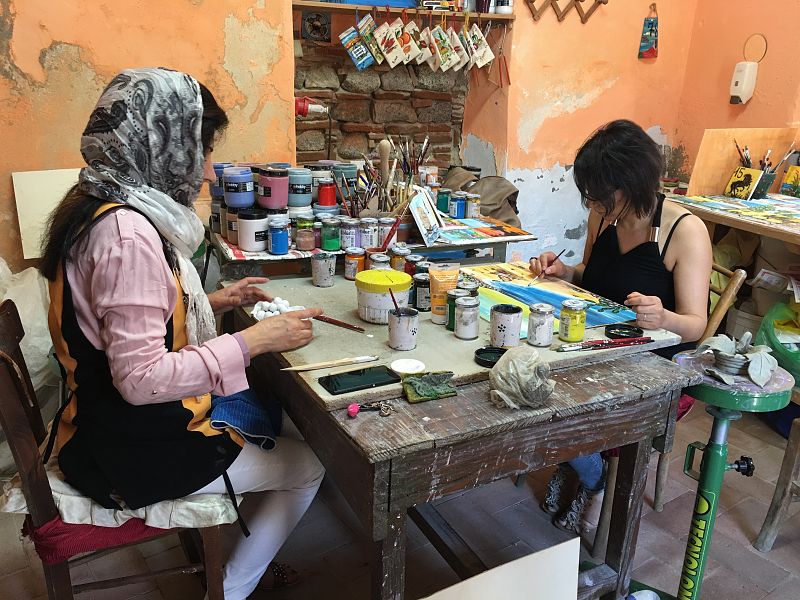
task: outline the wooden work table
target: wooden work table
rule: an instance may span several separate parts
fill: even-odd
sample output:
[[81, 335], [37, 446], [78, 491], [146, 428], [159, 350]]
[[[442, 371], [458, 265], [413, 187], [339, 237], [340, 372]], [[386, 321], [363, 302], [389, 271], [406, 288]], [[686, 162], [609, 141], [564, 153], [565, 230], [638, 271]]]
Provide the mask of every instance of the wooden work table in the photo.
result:
[[[570, 366], [550, 373], [557, 386], [545, 405], [537, 409], [515, 410], [495, 408], [489, 401], [489, 381], [472, 382], [458, 387], [459, 396], [411, 405], [398, 395], [388, 401], [394, 412], [385, 418], [374, 412], [363, 412], [354, 419], [347, 418], [346, 409], [328, 410], [312, 387], [300, 375], [279, 371], [291, 362], [291, 353], [255, 357], [248, 371], [252, 387], [262, 394], [278, 397], [364, 526], [364, 534], [374, 542], [372, 599], [400, 600], [404, 593], [406, 516], [412, 517], [462, 579], [488, 568], [429, 502], [444, 495], [563, 462], [573, 457], [611, 448], [621, 448], [611, 525], [605, 563], [580, 575], [579, 599], [607, 594], [614, 599], [624, 597], [630, 580], [651, 446], [669, 451], [672, 445], [677, 404], [682, 388], [697, 382], [699, 377], [666, 360], [646, 352], [581, 366]], [[243, 328], [253, 323], [244, 309], [236, 311], [234, 327]]]

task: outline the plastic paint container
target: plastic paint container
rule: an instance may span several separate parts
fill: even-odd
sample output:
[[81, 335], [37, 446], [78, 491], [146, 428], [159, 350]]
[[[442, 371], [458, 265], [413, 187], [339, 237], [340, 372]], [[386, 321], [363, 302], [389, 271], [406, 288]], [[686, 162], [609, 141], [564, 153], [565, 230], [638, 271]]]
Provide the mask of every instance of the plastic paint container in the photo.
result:
[[241, 209], [238, 214], [238, 244], [241, 249], [245, 251], [256, 252], [266, 250], [268, 239], [268, 216], [264, 210], [254, 209]]
[[523, 312], [520, 306], [509, 304], [498, 304], [492, 307], [490, 315], [490, 344], [495, 347], [511, 347], [518, 346], [520, 342], [520, 336]]
[[386, 245], [387, 247], [392, 246], [397, 243], [397, 239], [396, 230], [393, 235], [393, 239], [387, 244], [384, 244], [396, 221], [396, 219], [392, 217], [379, 218], [379, 240], [378, 245], [382, 246]]
[[365, 260], [365, 252], [362, 248], [356, 247], [347, 247], [346, 252], [344, 266], [344, 275], [347, 280], [355, 280], [357, 274], [364, 270]]
[[455, 318], [454, 333], [457, 338], [465, 340], [473, 340], [478, 338], [479, 334], [479, 310], [480, 300], [475, 297], [467, 296], [456, 299], [455, 304]]
[[226, 167], [223, 171], [224, 194], [225, 200], [228, 207], [242, 208], [248, 208], [254, 205], [255, 199], [253, 177], [253, 173], [249, 167]]
[[[338, 183], [342, 193], [347, 200], [351, 199], [351, 193], [354, 194], [356, 189], [357, 181], [357, 173], [358, 169], [356, 165], [351, 163], [338, 163], [331, 168], [333, 177]], [[347, 192], [349, 188], [350, 193]]]
[[452, 194], [449, 204], [448, 212], [450, 217], [457, 219], [461, 219], [465, 218], [466, 212], [466, 194], [462, 192], [458, 192]]
[[437, 210], [443, 213], [447, 214], [449, 213], [451, 196], [451, 190], [448, 188], [439, 188], [436, 197], [436, 204]]
[[226, 219], [227, 223], [227, 238], [230, 243], [238, 245], [238, 214], [239, 208], [229, 206], [227, 210], [227, 215]]
[[283, 255], [288, 254], [290, 244], [289, 229], [289, 220], [284, 218], [273, 218], [269, 223], [269, 253], [276, 255]]
[[408, 351], [416, 349], [416, 340], [419, 327], [419, 312], [415, 309], [407, 307], [402, 307], [398, 309], [392, 309], [389, 311], [388, 320], [389, 345], [392, 349], [402, 351]]
[[301, 168], [289, 169], [288, 207], [309, 207], [312, 202], [312, 174], [309, 169]]
[[220, 228], [221, 210], [222, 200], [212, 200], [211, 204], [210, 225], [211, 230], [216, 233], [220, 233], [221, 229]]
[[361, 246], [367, 249], [380, 246], [379, 239], [379, 229], [378, 220], [374, 218], [366, 217], [360, 220], [361, 242]]
[[555, 309], [552, 305], [544, 303], [537, 303], [530, 306], [530, 313], [528, 321], [528, 326], [527, 343], [533, 346], [542, 347], [549, 347], [553, 340], [554, 314]]
[[225, 168], [235, 166], [231, 163], [225, 162], [214, 162], [213, 166], [216, 176], [216, 180], [210, 187], [210, 194], [212, 198], [223, 198], [224, 196], [223, 172]]
[[389, 292], [391, 290], [399, 306], [403, 308], [407, 306], [409, 290], [411, 286], [411, 277], [405, 273], [389, 270], [366, 270], [356, 274], [355, 283], [357, 291], [359, 317], [365, 321], [378, 324], [387, 324], [390, 310], [395, 308]]
[[312, 282], [315, 287], [327, 288], [334, 286], [334, 277], [336, 266], [336, 256], [328, 253], [322, 252], [311, 257]]
[[470, 297], [470, 293], [464, 289], [457, 289], [448, 290], [447, 294], [446, 315], [446, 329], [454, 332], [455, 324], [456, 302], [458, 298]]
[[[314, 181], [318, 183], [316, 188], [312, 188], [313, 191], [317, 191], [317, 196], [314, 198], [320, 207], [337, 206], [336, 190], [333, 178], [324, 177], [326, 178], [314, 179]], [[325, 174], [330, 173], [326, 171]]]
[[264, 168], [259, 175], [258, 196], [258, 203], [262, 208], [271, 209], [286, 209], [288, 202], [288, 188], [289, 182], [287, 169]]
[[[305, 165], [305, 168], [309, 169], [312, 173], [312, 201], [319, 202], [319, 188], [322, 183], [329, 179], [331, 180], [330, 185], [333, 192], [333, 203], [336, 203], [335, 193], [336, 195], [335, 186], [333, 183], [333, 174], [329, 167], [324, 165], [315, 164], [313, 165]], [[319, 203], [325, 205], [325, 202]]]

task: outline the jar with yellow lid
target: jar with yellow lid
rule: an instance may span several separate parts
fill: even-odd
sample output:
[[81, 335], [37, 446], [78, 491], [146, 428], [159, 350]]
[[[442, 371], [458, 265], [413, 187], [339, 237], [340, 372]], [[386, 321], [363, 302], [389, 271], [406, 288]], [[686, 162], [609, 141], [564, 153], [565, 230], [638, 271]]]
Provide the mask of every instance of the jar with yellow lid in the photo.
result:
[[566, 342], [582, 342], [585, 335], [587, 302], [577, 299], [568, 299], [563, 301], [560, 315], [559, 338]]
[[406, 307], [412, 282], [411, 276], [405, 273], [392, 270], [366, 270], [356, 274], [355, 285], [357, 289], [358, 313], [361, 319], [370, 323], [387, 324], [390, 310], [395, 309], [390, 292], [394, 295], [399, 307]]

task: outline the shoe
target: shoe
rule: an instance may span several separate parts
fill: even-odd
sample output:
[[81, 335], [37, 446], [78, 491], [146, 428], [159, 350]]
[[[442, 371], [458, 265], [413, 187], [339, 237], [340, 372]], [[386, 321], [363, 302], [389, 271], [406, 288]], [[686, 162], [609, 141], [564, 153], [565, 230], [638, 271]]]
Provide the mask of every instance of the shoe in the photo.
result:
[[276, 590], [291, 586], [295, 584], [299, 581], [299, 573], [289, 565], [273, 561], [271, 562], [258, 585], [259, 589], [266, 590]]
[[578, 535], [596, 526], [600, 515], [604, 490], [592, 491], [586, 489], [583, 485], [579, 485], [576, 497], [571, 503], [569, 507], [553, 520], [553, 524], [558, 528]]
[[547, 485], [545, 498], [540, 507], [547, 513], [553, 515], [557, 514], [560, 510], [561, 496], [566, 480], [566, 467], [559, 465]]

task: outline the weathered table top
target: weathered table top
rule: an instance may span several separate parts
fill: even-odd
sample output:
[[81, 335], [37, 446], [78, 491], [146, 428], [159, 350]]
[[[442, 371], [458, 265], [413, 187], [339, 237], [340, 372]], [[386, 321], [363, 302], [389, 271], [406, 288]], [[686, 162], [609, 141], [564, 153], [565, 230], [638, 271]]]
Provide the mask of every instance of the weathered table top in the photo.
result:
[[[399, 358], [414, 358], [422, 361], [429, 371], [451, 371], [455, 373], [453, 382], [458, 385], [488, 380], [489, 370], [474, 362], [475, 349], [488, 345], [488, 323], [481, 321], [479, 338], [471, 341], [460, 340], [444, 327], [430, 322], [430, 313], [420, 313], [420, 329], [417, 339], [417, 348], [412, 351], [395, 351], [388, 346], [388, 329], [386, 325], [371, 324], [360, 320], [357, 313], [357, 293], [353, 282], [337, 275], [333, 288], [318, 288], [313, 286], [310, 278], [296, 277], [272, 280], [263, 287], [274, 295], [286, 299], [293, 305], [323, 308], [328, 316], [364, 327], [366, 335], [319, 322], [314, 322], [315, 340], [303, 348], [280, 355], [285, 367], [363, 355], [379, 356], [379, 361], [361, 365], [291, 374], [303, 382], [326, 410], [337, 410], [355, 402], [361, 403], [401, 396], [401, 386], [397, 384], [335, 396], [327, 392], [318, 382], [319, 377], [335, 372], [390, 363]], [[679, 336], [664, 330], [653, 330], [646, 333], [654, 339], [653, 343], [614, 349], [571, 352], [555, 352], [561, 341], [555, 340], [551, 348], [536, 348], [542, 360], [555, 370], [577, 365], [588, 364], [674, 345], [680, 342]], [[588, 330], [586, 339], [601, 339], [605, 338], [602, 327]]]

